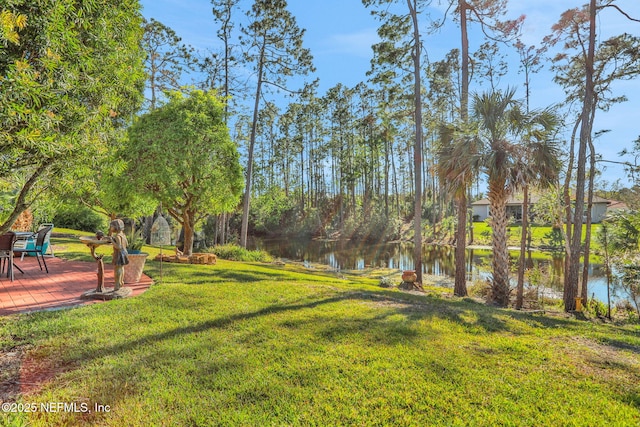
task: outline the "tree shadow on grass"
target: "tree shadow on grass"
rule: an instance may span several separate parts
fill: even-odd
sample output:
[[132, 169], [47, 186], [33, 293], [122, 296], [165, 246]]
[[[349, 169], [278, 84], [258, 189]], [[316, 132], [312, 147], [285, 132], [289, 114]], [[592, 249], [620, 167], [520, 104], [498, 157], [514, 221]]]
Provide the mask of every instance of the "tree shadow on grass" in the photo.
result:
[[[270, 266], [256, 265], [257, 269], [253, 270], [241, 270], [221, 268], [215, 265], [173, 264], [168, 267], [166, 262], [164, 269], [166, 275], [174, 275], [180, 278], [180, 283], [187, 284], [217, 283], [224, 282], [253, 283], [263, 281], [285, 281], [289, 282], [293, 281], [304, 280], [299, 278], [292, 278], [291, 275], [276, 268], [270, 268]], [[153, 277], [159, 277], [159, 263], [153, 263], [144, 271]], [[322, 280], [311, 276], [315, 281]]]
[[[598, 340], [601, 344], [616, 348], [616, 349], [628, 351], [632, 352], [636, 354], [640, 354], [640, 346], [631, 344], [627, 342], [609, 337], [605, 337]], [[628, 333], [634, 338], [638, 339], [637, 335], [632, 334], [630, 331]]]
[[219, 281], [230, 281], [242, 283], [252, 283], [260, 281], [281, 280], [291, 281], [290, 277], [282, 274], [272, 273], [274, 274], [258, 272], [246, 272], [234, 270], [220, 270], [214, 272], [209, 276], [212, 280]]
[[149, 335], [130, 341], [103, 348], [99, 353], [82, 353], [78, 356], [78, 360], [85, 360], [117, 354], [129, 351], [137, 347], [151, 344], [185, 335], [201, 333], [211, 329], [223, 329], [235, 323], [249, 320], [260, 317], [288, 311], [314, 308], [322, 305], [350, 299], [349, 294], [346, 294], [311, 302], [288, 305], [275, 305], [266, 307], [253, 312], [236, 314], [218, 318], [196, 324], [169, 330], [165, 332]]
[[[437, 298], [418, 298], [414, 296], [406, 297], [401, 293], [389, 291], [369, 291], [345, 291], [334, 296], [312, 301], [300, 301], [287, 304], [277, 304], [268, 306], [252, 312], [240, 313], [213, 319], [203, 322], [141, 337], [127, 342], [105, 347], [98, 354], [81, 352], [78, 356], [78, 360], [91, 359], [126, 352], [138, 347], [186, 335], [199, 333], [212, 329], [224, 329], [235, 323], [281, 313], [317, 308], [325, 305], [344, 302], [368, 302], [385, 308], [384, 313], [374, 319], [367, 319], [366, 322], [375, 322], [396, 314], [401, 314], [413, 321], [429, 319], [444, 319], [466, 327], [470, 326], [486, 332], [511, 331], [518, 334], [506, 320], [510, 317], [530, 324], [536, 323], [545, 328], [576, 328], [575, 323], [564, 319], [543, 318], [507, 310], [501, 310], [459, 300], [455, 301], [444, 300]], [[351, 325], [354, 330], [365, 328], [356, 318]], [[414, 331], [408, 331], [404, 338], [408, 339], [419, 334]], [[328, 336], [339, 332], [327, 331]], [[344, 327], [341, 332], [348, 331]], [[474, 318], [470, 320], [470, 313]]]
[[432, 318], [441, 318], [458, 324], [462, 326], [473, 326], [483, 331], [488, 332], [510, 331], [517, 334], [518, 330], [508, 323], [509, 318], [524, 323], [532, 327], [547, 328], [576, 329], [582, 326], [571, 319], [556, 318], [540, 314], [525, 313], [510, 309], [499, 308], [480, 303], [468, 298], [460, 299], [445, 299], [433, 294], [429, 294], [416, 296], [412, 294], [404, 294], [388, 290], [382, 290], [370, 294], [369, 298], [373, 300], [378, 299], [380, 295], [392, 301], [407, 301], [411, 303], [397, 310], [416, 320], [420, 320]]

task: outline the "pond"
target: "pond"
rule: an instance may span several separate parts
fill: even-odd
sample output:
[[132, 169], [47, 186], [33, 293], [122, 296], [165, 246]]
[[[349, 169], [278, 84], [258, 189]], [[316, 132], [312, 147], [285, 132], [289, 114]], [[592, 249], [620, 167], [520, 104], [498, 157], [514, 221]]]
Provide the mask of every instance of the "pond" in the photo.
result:
[[[397, 270], [412, 270], [414, 265], [413, 260], [413, 244], [406, 242], [375, 244], [342, 240], [317, 240], [300, 238], [272, 239], [254, 238], [251, 243], [253, 249], [262, 249], [276, 257], [302, 262], [319, 263], [327, 265], [338, 271], [343, 270], [362, 270], [370, 267], [387, 268]], [[450, 246], [432, 245], [425, 247], [423, 255], [423, 272], [430, 275], [454, 277], [454, 248]], [[533, 263], [543, 275], [546, 286], [562, 295], [564, 259], [562, 254], [556, 255], [540, 252], [533, 252]], [[466, 268], [468, 280], [484, 280], [489, 277], [491, 270], [491, 251], [486, 249], [467, 249]], [[590, 267], [588, 288], [590, 297], [594, 293], [597, 300], [607, 302], [607, 289], [603, 266], [595, 264]], [[519, 254], [515, 250], [511, 255], [511, 260], [515, 268]], [[612, 300], [621, 299], [612, 294]]]

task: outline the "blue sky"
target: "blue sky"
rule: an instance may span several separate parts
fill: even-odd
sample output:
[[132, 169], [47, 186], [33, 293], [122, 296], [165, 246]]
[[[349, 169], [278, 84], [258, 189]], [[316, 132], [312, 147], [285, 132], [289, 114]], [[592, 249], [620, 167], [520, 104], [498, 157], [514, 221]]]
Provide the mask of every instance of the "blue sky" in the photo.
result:
[[[296, 18], [298, 25], [306, 30], [304, 46], [311, 50], [320, 82], [320, 94], [339, 83], [350, 86], [366, 80], [372, 54], [370, 46], [378, 40], [376, 32], [378, 23], [362, 5], [361, 0], [289, 0], [289, 8]], [[142, 0], [144, 17], [155, 19], [172, 28], [185, 42], [202, 51], [218, 49], [219, 42], [215, 36], [216, 29], [209, 0]], [[612, 130], [596, 141], [596, 148], [607, 160], [621, 160], [616, 153], [626, 147], [631, 147], [634, 140], [640, 136], [640, 80], [618, 83], [614, 90], [618, 94], [626, 94], [630, 101], [615, 106], [608, 112], [597, 112], [594, 130], [608, 129]], [[538, 45], [565, 9], [578, 6], [587, 0], [509, 0], [509, 16], [526, 15], [523, 38], [524, 43]], [[562, 100], [563, 96], [562, 90], [552, 81], [552, 77], [547, 70], [533, 76], [532, 85], [532, 108], [542, 108]], [[459, 47], [459, 37], [456, 26], [451, 22], [442, 33], [424, 40], [430, 60], [441, 60], [450, 49]], [[640, 36], [640, 23], [633, 23], [624, 19], [617, 13], [611, 11], [602, 15], [598, 23], [601, 38], [624, 32]], [[513, 62], [509, 76], [501, 80], [500, 87], [515, 86], [520, 89], [519, 95], [524, 96], [522, 78], [517, 72], [517, 63]], [[640, 19], [640, 0], [618, 0], [618, 4], [633, 16]], [[621, 178], [624, 185], [626, 177], [619, 167], [607, 164], [604, 179], [611, 181]], [[477, 46], [483, 42], [478, 34], [472, 32], [470, 43]], [[513, 51], [509, 58], [515, 62], [516, 57]], [[482, 90], [487, 88], [475, 86], [471, 89]], [[243, 0], [247, 5], [252, 3], [248, 0]]]

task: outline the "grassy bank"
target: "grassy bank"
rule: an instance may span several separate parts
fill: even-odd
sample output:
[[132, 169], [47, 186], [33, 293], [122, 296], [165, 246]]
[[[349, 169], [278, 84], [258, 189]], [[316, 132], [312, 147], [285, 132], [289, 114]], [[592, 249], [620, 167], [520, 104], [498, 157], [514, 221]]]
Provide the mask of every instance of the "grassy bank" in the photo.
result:
[[[101, 425], [115, 426], [296, 425], [374, 425], [493, 426], [497, 425], [576, 426], [610, 425], [633, 426], [640, 424], [640, 326], [619, 326], [558, 316], [533, 315], [489, 307], [470, 300], [445, 297], [439, 292], [417, 295], [379, 288], [375, 279], [340, 277], [327, 273], [312, 273], [300, 266], [219, 261], [215, 266], [163, 264], [163, 281], [139, 297], [70, 310], [0, 318], [0, 349], [7, 351], [19, 347], [27, 352], [24, 364], [53, 378], [21, 399], [23, 403], [67, 402], [84, 403], [92, 411], [97, 403], [109, 408], [109, 412], [0, 414], [6, 423], [27, 422], [34, 426]], [[88, 252], [70, 239], [60, 240], [57, 255], [80, 259]], [[150, 261], [146, 272], [158, 278], [160, 265]]]
[[[539, 226], [533, 225], [531, 229], [532, 238], [531, 243], [533, 247], [548, 247], [552, 242], [553, 227], [549, 226]], [[474, 244], [491, 245], [491, 236], [492, 230], [488, 223], [484, 222], [473, 222], [474, 236]], [[519, 247], [521, 238], [522, 226], [508, 226], [508, 245]], [[598, 232], [600, 228], [600, 224], [592, 224], [592, 237], [591, 246], [592, 250], [597, 249], [598, 245], [596, 238]], [[586, 226], [583, 225], [583, 233], [582, 231], [583, 241], [586, 233]], [[562, 242], [559, 242], [559, 247], [562, 251]]]

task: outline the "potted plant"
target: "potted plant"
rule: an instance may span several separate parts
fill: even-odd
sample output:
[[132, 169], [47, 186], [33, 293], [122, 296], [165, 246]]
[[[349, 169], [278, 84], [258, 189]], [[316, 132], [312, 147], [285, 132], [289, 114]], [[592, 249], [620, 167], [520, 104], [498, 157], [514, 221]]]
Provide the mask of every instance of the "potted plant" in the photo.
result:
[[138, 232], [132, 231], [132, 232], [128, 239], [128, 243], [127, 250], [129, 254], [140, 254], [142, 247], [145, 243], [143, 237], [142, 239], [142, 234], [141, 230], [136, 231]]
[[128, 245], [127, 249], [129, 256], [129, 264], [125, 266], [124, 279], [125, 284], [130, 283], [136, 283], [140, 280], [148, 254], [140, 251], [145, 242], [142, 236], [142, 232], [140, 229], [137, 232], [133, 231], [128, 239]]

